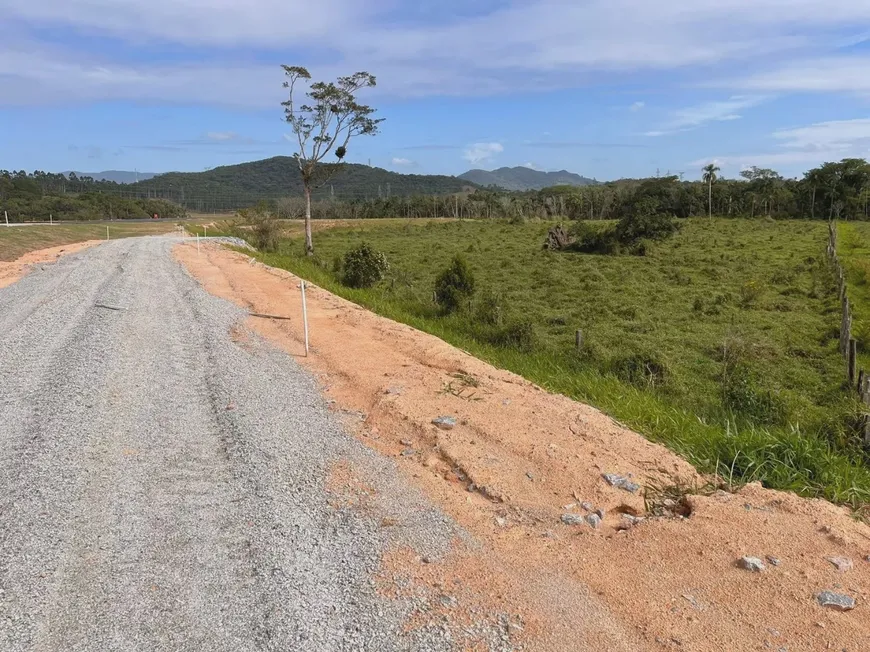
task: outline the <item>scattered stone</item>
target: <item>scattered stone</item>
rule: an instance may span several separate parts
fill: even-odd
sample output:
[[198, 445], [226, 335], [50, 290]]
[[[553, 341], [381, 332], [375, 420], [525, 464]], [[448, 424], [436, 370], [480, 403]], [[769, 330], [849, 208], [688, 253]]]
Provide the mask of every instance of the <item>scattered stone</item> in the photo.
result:
[[622, 517], [629, 525], [633, 526], [637, 525], [641, 523], [645, 520], [643, 517], [639, 517], [629, 514], [622, 514]]
[[594, 512], [602, 521], [605, 517], [606, 513], [605, 509], [599, 508], [594, 511]]
[[760, 573], [767, 569], [762, 560], [754, 557], [742, 557], [737, 562], [737, 566], [742, 569], [752, 572]]
[[388, 395], [401, 395], [403, 391], [403, 387], [390, 387], [385, 390], [385, 394]]
[[827, 557], [826, 560], [836, 567], [839, 572], [846, 572], [852, 570], [854, 566], [853, 562], [851, 559], [844, 557]]
[[452, 596], [442, 595], [439, 599], [442, 606], [450, 608], [455, 608], [458, 604], [458, 600]]
[[421, 559], [422, 563], [427, 564], [431, 564], [432, 562], [431, 558], [428, 556], [423, 556]]
[[589, 525], [595, 529], [597, 529], [600, 527], [602, 519], [597, 513], [593, 513], [586, 516], [586, 521]]
[[457, 420], [453, 417], [445, 416], [441, 416], [433, 420], [432, 423], [442, 430], [452, 430], [457, 424]]
[[404, 457], [410, 457], [415, 455], [416, 451], [413, 448], [409, 448], [405, 450], [400, 454]]
[[778, 558], [771, 556], [767, 556], [766, 558], [767, 560], [772, 566], [777, 567], [781, 565], [781, 560]]
[[575, 514], [567, 513], [562, 515], [561, 520], [563, 524], [575, 526], [582, 525], [584, 521], [583, 517]]
[[870, 555], [867, 555], [865, 558], [866, 563], [867, 562], [870, 562]]
[[849, 611], [854, 609], [856, 605], [855, 600], [848, 596], [830, 591], [824, 591], [817, 594], [816, 598], [819, 604], [824, 607], [839, 611]]
[[507, 519], [506, 519], [502, 517], [496, 517], [495, 519], [497, 526], [501, 527], [505, 527], [507, 524]]
[[603, 477], [611, 486], [622, 489], [631, 493], [635, 493], [640, 490], [640, 486], [633, 482], [627, 477], [609, 473], [607, 474], [603, 474]]
[[526, 472], [526, 474], [525, 474], [528, 479], [534, 482], [535, 480], [535, 479], [534, 475], [530, 472]]
[[588, 512], [592, 512], [594, 511], [594, 507], [591, 503], [587, 502], [582, 502], [581, 506], [584, 510]]
[[413, 442], [409, 440], [405, 439], [401, 439], [403, 440], [400, 440], [401, 445], [408, 447], [412, 446], [413, 444]]

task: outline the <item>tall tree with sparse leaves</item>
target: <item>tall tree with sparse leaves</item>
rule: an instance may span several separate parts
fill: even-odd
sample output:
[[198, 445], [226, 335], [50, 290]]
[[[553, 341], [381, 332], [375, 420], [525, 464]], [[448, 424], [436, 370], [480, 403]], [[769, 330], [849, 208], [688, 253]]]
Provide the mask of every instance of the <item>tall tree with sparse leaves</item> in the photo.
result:
[[[324, 183], [337, 172], [346, 156], [350, 140], [357, 136], [377, 134], [382, 120], [373, 118], [376, 109], [359, 103], [356, 98], [357, 91], [376, 86], [376, 77], [366, 72], [359, 72], [346, 77], [340, 77], [334, 82], [316, 82], [308, 84], [307, 103], [297, 104], [294, 93], [298, 91], [298, 85], [312, 80], [309, 71], [303, 67], [283, 65], [287, 79], [283, 85], [289, 92], [289, 98], [283, 102], [286, 122], [290, 124], [297, 139], [299, 150], [295, 155], [302, 178], [306, 202], [305, 221], [306, 254], [310, 255], [314, 253], [311, 225], [311, 193], [313, 189]], [[339, 163], [323, 163], [324, 158], [333, 151]]]
[[720, 172], [720, 168], [715, 163], [711, 163], [703, 168], [703, 181], [708, 184], [708, 197], [709, 217], [712, 218], [713, 209], [712, 202], [712, 188], [713, 184], [717, 179], [717, 173]]

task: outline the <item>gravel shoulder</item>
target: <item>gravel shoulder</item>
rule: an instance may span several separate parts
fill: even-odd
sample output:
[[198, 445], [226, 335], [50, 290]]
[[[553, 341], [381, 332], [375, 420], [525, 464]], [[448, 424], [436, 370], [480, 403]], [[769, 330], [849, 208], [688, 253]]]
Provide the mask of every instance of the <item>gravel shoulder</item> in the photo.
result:
[[[870, 528], [844, 508], [750, 485], [734, 492], [706, 488], [708, 481], [684, 460], [627, 429], [591, 407], [546, 392], [519, 377], [497, 369], [429, 335], [378, 316], [311, 285], [307, 296], [313, 354], [303, 358], [299, 280], [289, 273], [265, 267], [246, 256], [209, 245], [199, 254], [189, 246], [178, 247], [174, 254], [207, 290], [252, 312], [285, 316], [290, 320], [248, 319], [248, 326], [293, 355], [316, 376], [334, 411], [354, 416], [355, 434], [366, 446], [394, 460], [402, 475], [467, 532], [478, 548], [446, 559], [471, 585], [490, 592], [506, 611], [520, 613], [534, 650], [825, 650], [870, 650]], [[455, 426], [432, 424], [441, 415], [454, 418]]]
[[0, 292], [0, 586], [0, 649], [11, 651], [246, 650], [525, 650], [523, 622], [490, 596], [462, 582], [422, 584], [420, 579], [459, 548], [474, 547], [469, 535], [399, 474], [394, 463], [358, 443], [329, 408], [310, 375], [244, 325], [245, 311], [204, 291], [170, 256], [173, 238], [152, 237], [113, 241], [42, 266]]

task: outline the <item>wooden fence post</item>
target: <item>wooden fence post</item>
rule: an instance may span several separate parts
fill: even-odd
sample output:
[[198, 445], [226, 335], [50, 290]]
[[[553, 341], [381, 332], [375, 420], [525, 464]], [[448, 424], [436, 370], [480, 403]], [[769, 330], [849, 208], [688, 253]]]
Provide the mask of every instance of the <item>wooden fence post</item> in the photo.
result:
[[575, 335], [575, 339], [576, 349], [581, 352], [583, 345], [583, 330], [577, 330]]
[[848, 375], [850, 387], [856, 387], [856, 372], [857, 350], [857, 344], [856, 340], [850, 338], [849, 343], [848, 366]]

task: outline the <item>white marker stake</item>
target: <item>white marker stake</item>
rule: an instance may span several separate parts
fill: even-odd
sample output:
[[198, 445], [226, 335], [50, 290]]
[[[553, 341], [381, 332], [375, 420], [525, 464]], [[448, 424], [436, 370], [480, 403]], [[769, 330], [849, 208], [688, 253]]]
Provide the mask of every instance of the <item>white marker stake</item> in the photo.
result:
[[197, 246], [197, 251], [199, 255], [200, 253], [200, 238], [198, 232], [197, 232], [196, 236]]
[[53, 216], [54, 215], [50, 214], [50, 224], [54, 225], [53, 224]]
[[4, 213], [6, 224], [7, 228], [9, 225], [8, 214], [5, 210]]
[[203, 227], [204, 229], [204, 237], [207, 237], [207, 229], [208, 227], [204, 225]]
[[107, 235], [106, 240], [108, 241], [110, 238], [109, 231], [109, 227], [107, 224], [106, 231], [107, 231]]
[[304, 279], [301, 283], [303, 318], [304, 329], [305, 351], [306, 358], [309, 353], [309, 335], [307, 315], [307, 307]]

